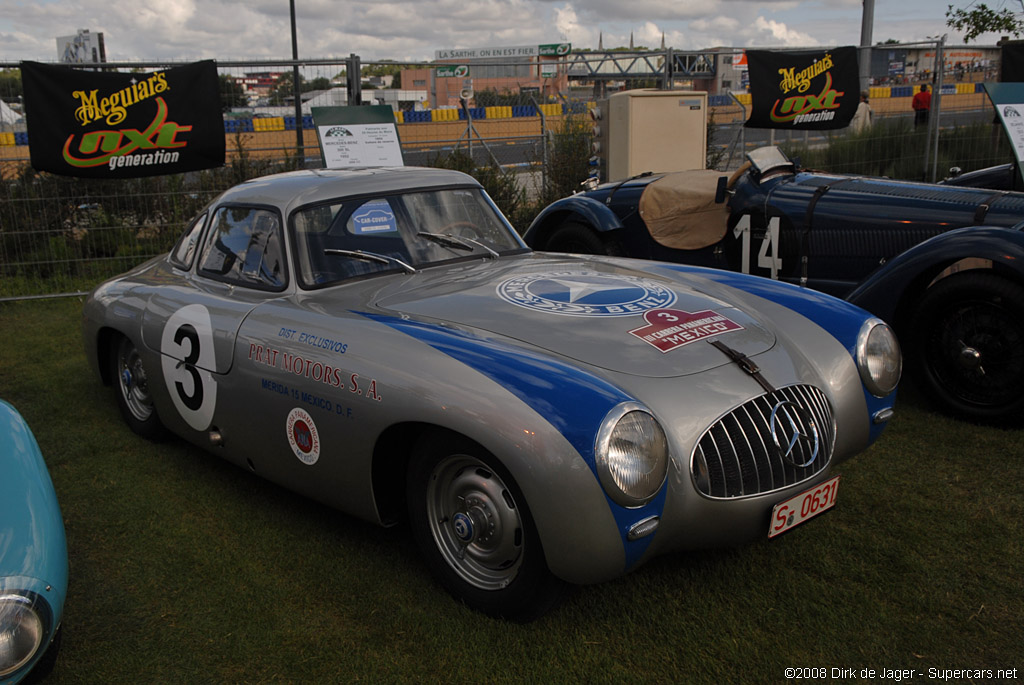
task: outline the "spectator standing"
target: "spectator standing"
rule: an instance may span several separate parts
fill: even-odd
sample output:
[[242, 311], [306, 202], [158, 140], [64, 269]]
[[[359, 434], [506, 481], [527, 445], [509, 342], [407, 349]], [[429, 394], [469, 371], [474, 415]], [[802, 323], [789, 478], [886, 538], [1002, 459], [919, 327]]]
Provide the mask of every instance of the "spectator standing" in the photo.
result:
[[927, 84], [922, 84], [918, 93], [915, 94], [912, 100], [912, 105], [915, 115], [915, 128], [922, 125], [927, 125], [928, 121], [931, 101], [931, 93]]
[[868, 95], [868, 91], [861, 91], [859, 104], [850, 124], [851, 128], [854, 133], [859, 133], [865, 130], [871, 126], [873, 113], [869, 103]]

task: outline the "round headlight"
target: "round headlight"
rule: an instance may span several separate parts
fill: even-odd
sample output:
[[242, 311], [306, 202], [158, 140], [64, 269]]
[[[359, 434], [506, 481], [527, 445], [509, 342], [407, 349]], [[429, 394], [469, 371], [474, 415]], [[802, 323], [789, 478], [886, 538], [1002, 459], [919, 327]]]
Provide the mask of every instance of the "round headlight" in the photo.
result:
[[857, 363], [862, 381], [870, 392], [877, 397], [883, 397], [891, 393], [896, 387], [900, 379], [902, 370], [902, 358], [898, 341], [893, 331], [889, 326], [877, 319], [872, 319], [865, 323], [860, 332], [857, 349]]
[[603, 488], [612, 500], [625, 507], [639, 507], [650, 501], [660, 489], [666, 477], [668, 462], [668, 447], [665, 433], [655, 418], [639, 404], [627, 403], [618, 406], [606, 417], [598, 434], [595, 453], [598, 475]]
[[31, 600], [21, 595], [6, 594], [0, 596], [0, 678], [15, 672], [27, 664], [33, 658], [43, 642], [45, 634], [44, 619], [36, 612]]

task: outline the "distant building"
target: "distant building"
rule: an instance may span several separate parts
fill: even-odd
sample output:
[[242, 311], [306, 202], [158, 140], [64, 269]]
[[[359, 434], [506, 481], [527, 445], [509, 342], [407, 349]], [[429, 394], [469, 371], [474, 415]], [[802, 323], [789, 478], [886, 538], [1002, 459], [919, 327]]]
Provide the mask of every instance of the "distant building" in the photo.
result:
[[427, 91], [429, 95], [428, 108], [439, 108], [457, 106], [463, 93], [470, 90], [476, 93], [487, 91], [514, 94], [532, 94], [541, 102], [569, 90], [569, 81], [565, 69], [558, 60], [538, 56], [518, 57], [468, 57], [437, 60], [442, 66], [401, 70], [401, 83], [404, 88]]
[[247, 95], [251, 97], [267, 97], [271, 92], [278, 79], [286, 72], [251, 72], [235, 79], [243, 88]]
[[104, 38], [104, 33], [92, 33], [87, 29], [79, 29], [74, 36], [65, 36], [56, 38], [58, 61], [65, 64], [86, 64], [106, 62]]

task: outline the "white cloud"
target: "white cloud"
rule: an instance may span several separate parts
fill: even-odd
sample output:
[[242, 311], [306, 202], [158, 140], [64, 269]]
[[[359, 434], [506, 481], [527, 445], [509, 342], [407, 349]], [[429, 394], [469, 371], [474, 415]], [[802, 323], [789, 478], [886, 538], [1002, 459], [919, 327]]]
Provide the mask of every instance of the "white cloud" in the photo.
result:
[[750, 46], [779, 46], [794, 47], [819, 45], [819, 41], [808, 34], [789, 28], [783, 23], [767, 19], [759, 15], [754, 21], [753, 30], [745, 31], [745, 45]]
[[[384, 59], [429, 59], [440, 48], [538, 44], [569, 40], [576, 48], [595, 48], [601, 35], [606, 47], [628, 45], [631, 33], [636, 43], [658, 48], [663, 32], [668, 46], [685, 49], [719, 46], [797, 46], [855, 44], [859, 39], [862, 0], [471, 0], [296, 0], [299, 54], [303, 58], [340, 57], [355, 53], [365, 61]], [[104, 33], [109, 59], [123, 61], [213, 58], [227, 60], [291, 58], [289, 3], [284, 0], [163, 0], [156, 10], [138, 0], [0, 0], [0, 61], [56, 59], [56, 36], [73, 34], [80, 27]], [[944, 24], [945, 4], [930, 0], [903, 0], [899, 3], [877, 3], [875, 14], [874, 38], [912, 40], [948, 32]]]

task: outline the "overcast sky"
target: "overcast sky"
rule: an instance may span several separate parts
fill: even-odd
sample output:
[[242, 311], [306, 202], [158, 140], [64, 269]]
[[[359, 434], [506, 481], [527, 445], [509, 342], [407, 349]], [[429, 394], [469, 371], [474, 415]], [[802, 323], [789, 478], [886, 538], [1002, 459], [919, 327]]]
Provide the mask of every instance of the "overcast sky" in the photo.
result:
[[[535, 45], [568, 41], [576, 48], [597, 48], [600, 35], [605, 48], [628, 45], [631, 33], [635, 44], [658, 49], [664, 34], [666, 46], [685, 50], [719, 46], [758, 47], [800, 47], [859, 44], [863, 0], [478, 0], [295, 0], [300, 58], [328, 58], [357, 54], [364, 60], [430, 60], [439, 49]], [[80, 28], [103, 33], [109, 61], [218, 59], [230, 60], [291, 58], [289, 0], [77, 0], [0, 0], [0, 62], [57, 60], [56, 37], [72, 35]], [[966, 6], [970, 0], [876, 0], [873, 43], [890, 39], [917, 41], [948, 33], [947, 44], [962, 44], [962, 40], [945, 25], [946, 5]], [[980, 45], [993, 45], [999, 36], [987, 35], [973, 42]]]

